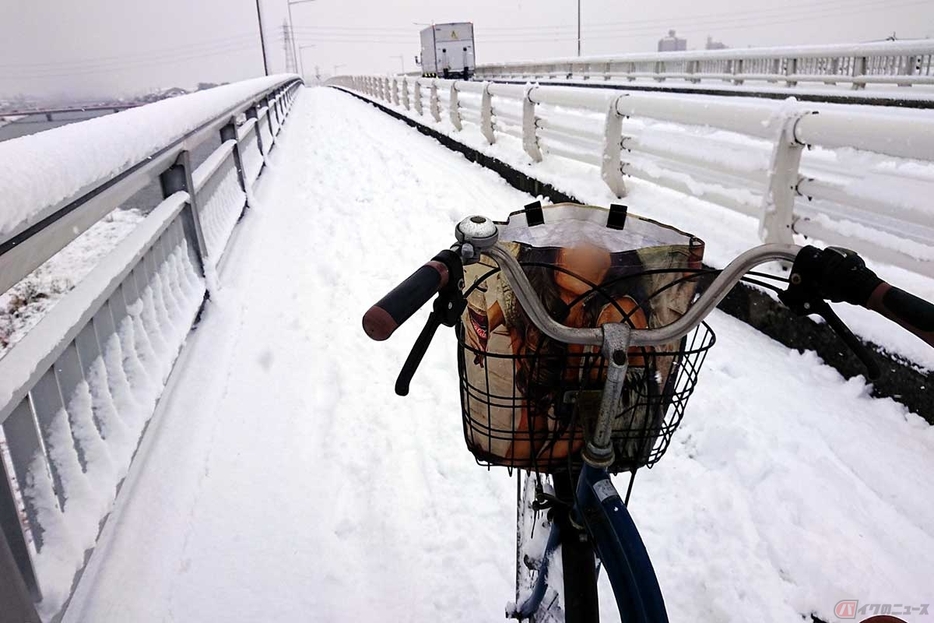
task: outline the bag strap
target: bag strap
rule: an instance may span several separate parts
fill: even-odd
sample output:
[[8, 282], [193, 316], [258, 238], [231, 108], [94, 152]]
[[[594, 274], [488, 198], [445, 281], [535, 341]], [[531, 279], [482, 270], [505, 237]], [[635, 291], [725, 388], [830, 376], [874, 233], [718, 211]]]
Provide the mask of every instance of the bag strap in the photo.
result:
[[542, 205], [540, 201], [535, 201], [524, 206], [524, 212], [526, 217], [528, 227], [532, 227], [544, 224], [544, 219]]
[[618, 204], [611, 204], [610, 207], [607, 222], [607, 227], [616, 230], [623, 230], [624, 228], [628, 212], [628, 208], [626, 205]]

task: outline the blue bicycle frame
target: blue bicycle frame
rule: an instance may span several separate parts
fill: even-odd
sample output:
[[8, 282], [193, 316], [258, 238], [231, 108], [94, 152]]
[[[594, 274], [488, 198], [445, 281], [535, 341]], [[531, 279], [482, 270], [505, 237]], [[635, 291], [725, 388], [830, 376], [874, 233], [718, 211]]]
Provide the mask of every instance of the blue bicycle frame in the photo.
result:
[[[640, 535], [621, 497], [604, 469], [584, 464], [578, 480], [573, 516], [589, 533], [613, 589], [622, 623], [668, 623], [668, 617], [655, 572]], [[530, 617], [538, 608], [546, 592], [549, 559], [561, 541], [559, 525], [556, 521], [552, 526], [540, 570], [531, 594], [515, 611], [522, 617]]]

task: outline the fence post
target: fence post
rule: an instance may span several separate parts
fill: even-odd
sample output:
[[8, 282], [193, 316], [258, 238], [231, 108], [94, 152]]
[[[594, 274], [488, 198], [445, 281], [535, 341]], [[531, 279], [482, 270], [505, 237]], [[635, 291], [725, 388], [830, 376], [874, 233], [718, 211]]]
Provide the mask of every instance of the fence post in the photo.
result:
[[399, 87], [399, 82], [397, 78], [393, 76], [392, 81], [392, 103], [397, 106], [400, 104]]
[[744, 81], [742, 77], [743, 72], [744, 68], [744, 64], [743, 59], [735, 59], [732, 64], [732, 72], [734, 76], [733, 83], [735, 85], [742, 85]]
[[235, 118], [231, 118], [230, 122], [221, 128], [220, 133], [221, 142], [224, 143], [230, 140], [235, 140], [232, 152], [238, 180], [240, 186], [246, 197], [245, 203], [245, 207], [254, 207], [249, 205], [249, 198], [252, 193], [248, 192], [246, 176], [242, 164], [239, 138], [235, 123]]
[[5, 619], [0, 614], [0, 620], [5, 620], [28, 623], [39, 623], [40, 620], [33, 604], [41, 598], [26, 540], [23, 535], [19, 514], [4, 461], [0, 459], [0, 579], [0, 611], [10, 618]]
[[622, 123], [623, 117], [618, 110], [618, 102], [624, 95], [613, 100], [608, 107], [605, 121], [601, 167], [601, 177], [613, 193], [619, 198], [625, 197], [627, 193], [622, 172], [621, 154], [622, 148]]
[[795, 128], [799, 120], [814, 112], [805, 110], [784, 118], [778, 132], [778, 136], [771, 155], [767, 187], [764, 194], [760, 213], [759, 236], [763, 242], [792, 244], [793, 240], [793, 230], [794, 206], [800, 177], [799, 170], [801, 158], [805, 145], [799, 142], [795, 136]]
[[793, 87], [797, 85], [797, 81], [792, 78], [797, 72], [797, 58], [787, 58], [786, 61], [785, 73], [786, 77], [786, 85], [789, 87]]
[[417, 77], [414, 84], [414, 107], [418, 115], [421, 116], [423, 115], [423, 109], [421, 89], [420, 81]]
[[265, 160], [265, 154], [262, 137], [259, 126], [258, 109], [255, 104], [246, 110], [246, 118], [256, 120], [254, 124], [253, 129], [257, 139], [257, 145], [261, 158]]
[[481, 95], [480, 118], [480, 126], [481, 132], [490, 145], [495, 142], [495, 135], [493, 125], [493, 120], [492, 101], [491, 94], [489, 90], [490, 86], [489, 82], [485, 82]]
[[408, 91], [408, 82], [406, 77], [402, 77], [402, 102], [403, 106], [407, 111], [410, 110], [410, 101]]
[[536, 162], [541, 162], [543, 157], [539, 146], [536, 132], [537, 128], [537, 121], [535, 113], [535, 103], [531, 98], [531, 94], [535, 87], [527, 85], [523, 99], [522, 122], [522, 139], [524, 151]]
[[459, 131], [462, 130], [462, 122], [459, 107], [457, 91], [456, 87], [457, 81], [452, 81], [450, 88], [449, 111], [450, 120], [455, 129]]
[[275, 143], [275, 137], [276, 135], [273, 129], [271, 116], [272, 112], [270, 106], [269, 99], [267, 95], [264, 99], [266, 110], [266, 115], [267, 123], [269, 131], [271, 137], [270, 141], [269, 150], [270, 154], [272, 148]]
[[163, 193], [166, 198], [179, 191], [186, 192], [189, 197], [187, 204], [187, 209], [183, 210], [183, 224], [189, 241], [195, 248], [196, 256], [202, 276], [207, 277], [206, 267], [208, 266], [207, 248], [201, 226], [198, 202], [191, 174], [190, 154], [187, 150], [181, 152], [173, 165], [159, 176]]
[[430, 111], [436, 122], [441, 122], [440, 106], [437, 88], [437, 81], [432, 78], [430, 96]]
[[[860, 56], [852, 58], [852, 75], [854, 79], [865, 75], [867, 70], [867, 58], [864, 56]], [[855, 80], [851, 83], [851, 90], [857, 90], [865, 88], [865, 83], [861, 83]]]

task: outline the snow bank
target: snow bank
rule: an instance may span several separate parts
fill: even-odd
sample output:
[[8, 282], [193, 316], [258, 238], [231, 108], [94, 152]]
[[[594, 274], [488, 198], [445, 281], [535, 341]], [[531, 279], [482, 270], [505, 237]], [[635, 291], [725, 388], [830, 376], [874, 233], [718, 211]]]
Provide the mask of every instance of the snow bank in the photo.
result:
[[293, 78], [285, 74], [244, 81], [158, 102], [144, 106], [0, 143], [0, 234], [0, 239], [33, 220], [45, 210], [98, 184], [178, 139], [207, 121], [275, 86]]

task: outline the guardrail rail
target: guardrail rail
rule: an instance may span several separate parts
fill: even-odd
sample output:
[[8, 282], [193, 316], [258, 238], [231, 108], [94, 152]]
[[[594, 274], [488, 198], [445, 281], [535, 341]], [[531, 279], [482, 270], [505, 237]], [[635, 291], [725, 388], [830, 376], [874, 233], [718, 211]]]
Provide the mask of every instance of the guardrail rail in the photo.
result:
[[477, 65], [475, 77], [480, 80], [533, 80], [604, 81], [698, 84], [728, 84], [738, 86], [750, 83], [788, 87], [809, 84], [834, 87], [842, 86], [861, 91], [869, 85], [897, 86], [934, 85], [934, 40], [911, 40], [849, 45], [800, 46], [651, 53], [582, 58], [571, 58], [532, 62], [514, 62]]

